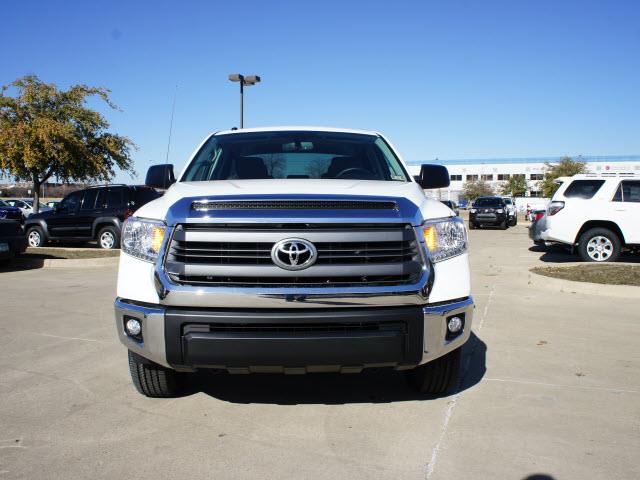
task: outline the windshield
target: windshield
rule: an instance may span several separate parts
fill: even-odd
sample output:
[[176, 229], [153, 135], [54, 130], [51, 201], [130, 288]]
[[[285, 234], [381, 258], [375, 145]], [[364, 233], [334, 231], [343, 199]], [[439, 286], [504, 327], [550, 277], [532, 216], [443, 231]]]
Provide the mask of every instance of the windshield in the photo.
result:
[[188, 167], [181, 181], [198, 181], [248, 179], [351, 179], [409, 182], [409, 177], [397, 158], [382, 138], [374, 135], [328, 132], [283, 131], [242, 133], [214, 136], [205, 143]]
[[487, 198], [479, 198], [475, 201], [474, 206], [477, 207], [499, 207], [503, 206], [503, 202], [502, 199], [490, 197], [485, 197]]

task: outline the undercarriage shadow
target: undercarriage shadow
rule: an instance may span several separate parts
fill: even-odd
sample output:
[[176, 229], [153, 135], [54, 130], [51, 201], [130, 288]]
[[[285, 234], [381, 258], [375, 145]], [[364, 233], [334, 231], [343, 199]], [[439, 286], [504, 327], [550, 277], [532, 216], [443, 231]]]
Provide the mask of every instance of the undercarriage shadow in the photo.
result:
[[[387, 369], [368, 369], [359, 374], [344, 374], [322, 373], [299, 375], [265, 374], [233, 375], [223, 372], [203, 370], [191, 376], [190, 388], [184, 394], [189, 395], [201, 392], [223, 401], [244, 404], [279, 404], [283, 405], [314, 404], [384, 403], [432, 399], [436, 397], [418, 393], [409, 387], [403, 372]], [[472, 332], [469, 341], [464, 345], [460, 381], [456, 391], [463, 391], [479, 383], [486, 371], [486, 344]], [[448, 395], [456, 394], [455, 390]]]

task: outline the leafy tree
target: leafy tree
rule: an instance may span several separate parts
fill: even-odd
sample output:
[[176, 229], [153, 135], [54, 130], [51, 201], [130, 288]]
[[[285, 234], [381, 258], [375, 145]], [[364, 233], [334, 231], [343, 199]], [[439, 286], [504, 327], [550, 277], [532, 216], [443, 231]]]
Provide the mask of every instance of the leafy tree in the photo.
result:
[[526, 192], [527, 187], [526, 182], [524, 175], [511, 175], [505, 183], [501, 185], [500, 190], [503, 195], [508, 195], [513, 197], [518, 196], [524, 196]]
[[572, 176], [576, 174], [585, 173], [589, 172], [586, 163], [587, 162], [574, 160], [570, 157], [566, 156], [561, 158], [557, 164], [553, 164], [549, 162], [545, 162], [546, 170], [545, 175], [541, 183], [542, 191], [544, 197], [551, 197], [559, 186], [554, 182], [558, 177]]
[[[113, 178], [115, 167], [133, 173], [130, 151], [136, 147], [130, 139], [107, 131], [109, 124], [102, 114], [85, 106], [86, 98], [96, 96], [113, 109], [119, 109], [109, 98], [110, 91], [106, 88], [75, 85], [66, 90], [60, 90], [53, 84], [46, 84], [36, 76], [25, 76], [0, 89], [0, 169], [19, 179], [31, 180], [33, 187], [34, 210], [38, 209], [40, 186], [54, 175], [60, 179], [80, 181], [96, 180], [107, 181]], [[16, 96], [9, 96], [4, 93], [12, 87], [16, 90]]]
[[477, 198], [481, 196], [489, 196], [494, 194], [493, 188], [484, 180], [471, 180], [464, 183], [463, 188], [463, 197], [471, 201], [473, 201]]

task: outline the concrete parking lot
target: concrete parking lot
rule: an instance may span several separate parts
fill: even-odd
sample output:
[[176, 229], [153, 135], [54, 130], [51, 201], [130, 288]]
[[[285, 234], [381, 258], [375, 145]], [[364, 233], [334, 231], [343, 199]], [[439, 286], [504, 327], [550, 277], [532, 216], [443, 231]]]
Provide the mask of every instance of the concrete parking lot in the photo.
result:
[[640, 447], [640, 297], [624, 299], [557, 292], [530, 285], [528, 269], [545, 261], [563, 261], [562, 254], [549, 255], [531, 250], [524, 225], [506, 230], [473, 230], [470, 234], [473, 288], [477, 306], [472, 339], [465, 348], [464, 377], [458, 393], [439, 399], [421, 398], [406, 387], [401, 373], [374, 371], [359, 375], [259, 376], [199, 375], [193, 390], [185, 397], [168, 400], [143, 398], [132, 388], [127, 367], [126, 352], [116, 338], [112, 312], [116, 267], [0, 271], [0, 479], [75, 478], [263, 478], [524, 479], [539, 473], [557, 479], [640, 479]]

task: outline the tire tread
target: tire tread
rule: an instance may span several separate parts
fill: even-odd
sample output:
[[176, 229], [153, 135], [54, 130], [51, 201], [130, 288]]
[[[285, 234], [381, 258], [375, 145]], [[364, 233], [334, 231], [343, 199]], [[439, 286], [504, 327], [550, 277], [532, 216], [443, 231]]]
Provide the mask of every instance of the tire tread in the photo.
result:
[[129, 368], [132, 380], [135, 387], [138, 392], [148, 397], [157, 398], [170, 398], [179, 394], [182, 388], [182, 374], [173, 370], [151, 363], [148, 364], [137, 361], [135, 355], [128, 351]]
[[459, 377], [462, 348], [460, 347], [445, 355], [426, 364], [417, 367], [407, 373], [409, 382], [413, 388], [422, 393], [437, 395], [447, 393], [457, 386]]

